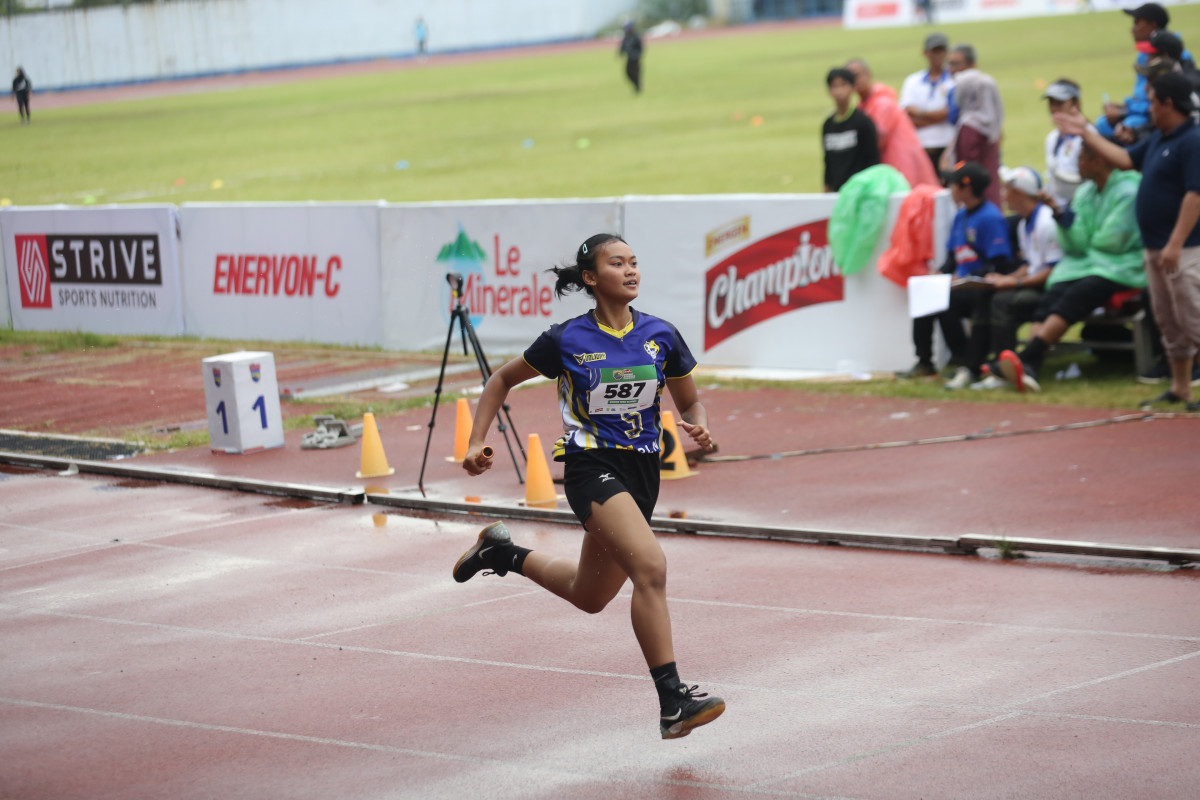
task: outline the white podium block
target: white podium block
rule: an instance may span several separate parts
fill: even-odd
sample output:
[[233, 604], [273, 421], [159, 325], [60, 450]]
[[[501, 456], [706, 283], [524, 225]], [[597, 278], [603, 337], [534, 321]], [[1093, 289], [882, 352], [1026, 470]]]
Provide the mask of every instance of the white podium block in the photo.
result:
[[283, 446], [284, 436], [273, 353], [240, 351], [202, 359], [207, 415], [210, 437], [210, 446], [213, 452], [246, 453]]

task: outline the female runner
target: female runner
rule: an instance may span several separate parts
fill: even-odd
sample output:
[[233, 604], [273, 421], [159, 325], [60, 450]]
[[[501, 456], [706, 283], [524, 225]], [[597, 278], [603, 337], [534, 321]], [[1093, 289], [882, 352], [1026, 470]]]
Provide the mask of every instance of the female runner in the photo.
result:
[[550, 327], [519, 357], [505, 364], [490, 377], [481, 395], [463, 467], [474, 476], [492, 467], [492, 459], [483, 454], [486, 434], [512, 387], [540, 375], [556, 379], [565, 435], [554, 444], [554, 460], [564, 461], [564, 486], [569, 505], [586, 529], [578, 561], [515, 546], [502, 522], [490, 524], [456, 563], [452, 576], [462, 583], [484, 568], [502, 576], [509, 572], [521, 574], [588, 613], [598, 613], [614, 598], [627, 579], [632, 581], [631, 622], [660, 699], [660, 732], [664, 739], [679, 738], [723, 713], [725, 702], [684, 684], [677, 675], [667, 601], [665, 556], [649, 525], [659, 488], [660, 397], [665, 384], [682, 416], [681, 426], [704, 450], [713, 450], [707, 417], [691, 375], [697, 363], [674, 326], [629, 306], [638, 295], [640, 272], [632, 248], [617, 234], [596, 234], [580, 245], [574, 265], [554, 269], [557, 296], [582, 289], [595, 299], [594, 311]]

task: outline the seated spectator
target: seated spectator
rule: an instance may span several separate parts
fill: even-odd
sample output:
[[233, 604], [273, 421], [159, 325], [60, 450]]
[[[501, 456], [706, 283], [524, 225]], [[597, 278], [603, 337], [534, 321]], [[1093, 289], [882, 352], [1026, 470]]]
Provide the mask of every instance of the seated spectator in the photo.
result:
[[[1081, 180], [1078, 169], [1078, 154], [1082, 144], [1082, 137], [1062, 133], [1056, 126], [1047, 134], [1045, 142], [1046, 184], [1045, 189], [1054, 198], [1057, 205], [1061, 207], [1068, 205]], [[1081, 101], [1081, 91], [1078, 84], [1064, 77], [1051, 84], [1042, 95], [1048, 102], [1050, 115], [1064, 111], [1073, 112], [1079, 110]]]
[[1053, 212], [1064, 254], [1047, 278], [1045, 291], [1033, 317], [1032, 338], [1019, 354], [1007, 349], [988, 365], [990, 374], [1002, 377], [1019, 391], [1041, 391], [1038, 377], [1046, 354], [1072, 325], [1085, 319], [1117, 292], [1146, 286], [1146, 274], [1143, 266], [1142, 243], [1134, 210], [1141, 177], [1137, 172], [1114, 169], [1086, 139], [1079, 157], [1080, 172], [1084, 180], [1069, 208], [1056, 208]]
[[[947, 242], [947, 260], [940, 270], [962, 279], [972, 275], [979, 278], [992, 273], [1004, 274], [1011, 271], [1012, 253], [1008, 236], [1008, 224], [1000, 209], [984, 197], [991, 178], [986, 169], [978, 163], [959, 164], [948, 178], [952, 198], [959, 208], [952, 222]], [[913, 320], [913, 339], [917, 357], [917, 364], [899, 377], [919, 377], [937, 375], [933, 360], [933, 334], [935, 321], [939, 324], [951, 354], [950, 365], [955, 368], [954, 380], [966, 385], [971, 377], [966, 365], [973, 360], [983, 361], [984, 354], [968, 353], [968, 343], [962, 320], [969, 317], [974, 324], [987, 326], [990, 321], [987, 305], [983, 301], [991, 290], [964, 286], [951, 291], [950, 308], [946, 311]]]
[[867, 168], [880, 163], [879, 151], [875, 126], [867, 115], [857, 108], [850, 108], [850, 100], [854, 90], [854, 74], [845, 69], [832, 69], [827, 76], [828, 91], [835, 104], [835, 111], [823, 122], [822, 139], [824, 154], [824, 182], [825, 192], [837, 192], [850, 177]]
[[891, 87], [879, 82], [874, 82], [868, 65], [861, 59], [852, 59], [845, 68], [855, 75], [855, 88], [860, 97], [859, 108], [870, 117], [875, 126], [878, 139], [881, 163], [891, 166], [903, 174], [911, 187], [924, 184], [940, 186], [936, 172], [921, 144], [911, 120], [898, 103], [896, 93]]
[[[1131, 32], [1138, 54], [1135, 61], [1136, 78], [1132, 93], [1120, 104], [1105, 102], [1103, 115], [1096, 120], [1095, 126], [1100, 135], [1124, 145], [1132, 144], [1150, 133], [1153, 127], [1149, 112], [1149, 101], [1147, 93], [1148, 80], [1152, 80], [1145, 68], [1166, 50], [1174, 48], [1160, 35], [1156, 44], [1150, 43], [1156, 33], [1178, 37], [1168, 31], [1169, 14], [1160, 4], [1146, 3], [1134, 9], [1124, 9], [1125, 13], [1134, 18]], [[1174, 59], [1191, 62], [1191, 55], [1185, 52], [1180, 41], [1179, 50], [1181, 54]], [[1167, 71], [1161, 68], [1162, 61], [1157, 63], [1161, 71]]]
[[955, 126], [955, 134], [951, 144], [943, 155], [943, 163], [974, 162], [984, 165], [991, 178], [987, 198], [997, 206], [1001, 203], [998, 172], [1000, 164], [999, 147], [1003, 131], [1003, 105], [997, 84], [993, 77], [977, 69], [975, 48], [968, 44], [955, 45], [946, 62], [956, 82], [949, 98], [949, 119]]
[[[993, 273], [986, 276], [994, 290], [991, 296], [991, 340], [985, 345], [981, 343], [974, 348], [975, 352], [999, 353], [1017, 348], [1017, 331], [1021, 325], [1032, 320], [1042, 298], [1044, 286], [1053, 268], [1063, 255], [1054, 214], [1056, 200], [1044, 190], [1039, 174], [1029, 166], [1012, 169], [1001, 168], [1006, 206], [1018, 216], [1016, 270], [1007, 275]], [[988, 374], [971, 385], [971, 389], [993, 389], [1007, 385], [1003, 378]], [[969, 364], [975, 377], [981, 375], [981, 364]]]

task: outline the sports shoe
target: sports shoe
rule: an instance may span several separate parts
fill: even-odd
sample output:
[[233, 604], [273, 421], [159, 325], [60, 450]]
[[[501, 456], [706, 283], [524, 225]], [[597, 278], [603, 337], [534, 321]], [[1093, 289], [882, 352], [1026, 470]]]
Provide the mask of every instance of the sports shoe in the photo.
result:
[[970, 370], [966, 367], [958, 367], [953, 376], [943, 387], [948, 390], [960, 390], [972, 384], [974, 378]]
[[1154, 398], [1143, 401], [1139, 404], [1139, 408], [1143, 410], [1149, 410], [1157, 406], [1185, 404], [1185, 400], [1177, 395], [1172, 390], [1168, 389], [1158, 396]]
[[970, 390], [992, 390], [1006, 387], [1007, 383], [1004, 379], [992, 374], [987, 374], [980, 380], [970, 385]]
[[484, 528], [478, 536], [476, 543], [462, 555], [453, 568], [453, 576], [456, 582], [465, 582], [481, 570], [488, 569], [500, 576], [507, 575], [507, 570], [495, 556], [503, 555], [512, 543], [511, 536], [503, 522], [495, 522]]
[[896, 377], [904, 379], [910, 379], [937, 376], [938, 372], [934, 365], [928, 362], [922, 361], [918, 361], [913, 367], [906, 371], [896, 373]]
[[719, 697], [709, 697], [707, 693], [697, 692], [697, 684], [690, 687], [680, 682], [675, 689], [677, 697], [673, 697], [667, 704], [662, 706], [660, 714], [660, 731], [663, 739], [680, 738], [689, 734], [692, 729], [711, 722], [721, 715], [725, 709], [725, 702]]
[[[1040, 392], [1040, 385], [1037, 380], [1035, 371], [1023, 363], [1019, 357], [1011, 350], [1006, 350], [1001, 353], [997, 362], [993, 362], [999, 370], [999, 373], [1021, 393], [1028, 391], [1035, 392]], [[992, 374], [996, 374], [993, 368]]]
[[[1138, 375], [1136, 380], [1140, 383], [1150, 385], [1160, 384], [1171, 379], [1170, 367], [1166, 360], [1164, 359], [1157, 362], [1156, 365], [1146, 372]], [[1193, 364], [1190, 384], [1195, 387], [1200, 385], [1200, 365]]]

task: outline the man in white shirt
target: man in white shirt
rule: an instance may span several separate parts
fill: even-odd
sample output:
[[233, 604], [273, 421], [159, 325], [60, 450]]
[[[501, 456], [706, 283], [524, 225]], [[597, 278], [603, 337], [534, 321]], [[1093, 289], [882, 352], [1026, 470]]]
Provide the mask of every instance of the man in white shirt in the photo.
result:
[[913, 73], [904, 80], [899, 97], [899, 105], [906, 111], [916, 127], [919, 140], [937, 170], [942, 153], [954, 137], [954, 127], [948, 120], [948, 96], [954, 84], [953, 78], [945, 65], [948, 48], [948, 39], [942, 33], [931, 33], [925, 38], [924, 53], [930, 68]]
[[[986, 276], [994, 288], [991, 304], [991, 351], [997, 355], [1005, 350], [1016, 350], [1017, 332], [1022, 324], [1031, 320], [1042, 298], [1045, 283], [1053, 267], [1064, 255], [1058, 236], [1058, 227], [1054, 217], [1054, 204], [1045, 202], [1049, 197], [1036, 170], [1024, 166], [1011, 169], [1000, 167], [1005, 205], [1020, 218], [1017, 224], [1018, 255], [1016, 260], [1020, 267], [1008, 275], [995, 274]], [[981, 389], [1000, 388], [1007, 384], [1000, 376], [988, 375], [970, 387]]]
[[[1082, 137], [1064, 134], [1055, 127], [1047, 135], [1045, 143], [1046, 178], [1045, 189], [1055, 200], [1057, 206], [1066, 208], [1081, 182], [1078, 166], [1079, 152], [1082, 146]], [[1081, 95], [1079, 84], [1063, 77], [1048, 86], [1042, 97], [1048, 101], [1050, 115], [1062, 111], [1072, 112], [1079, 110]]]

